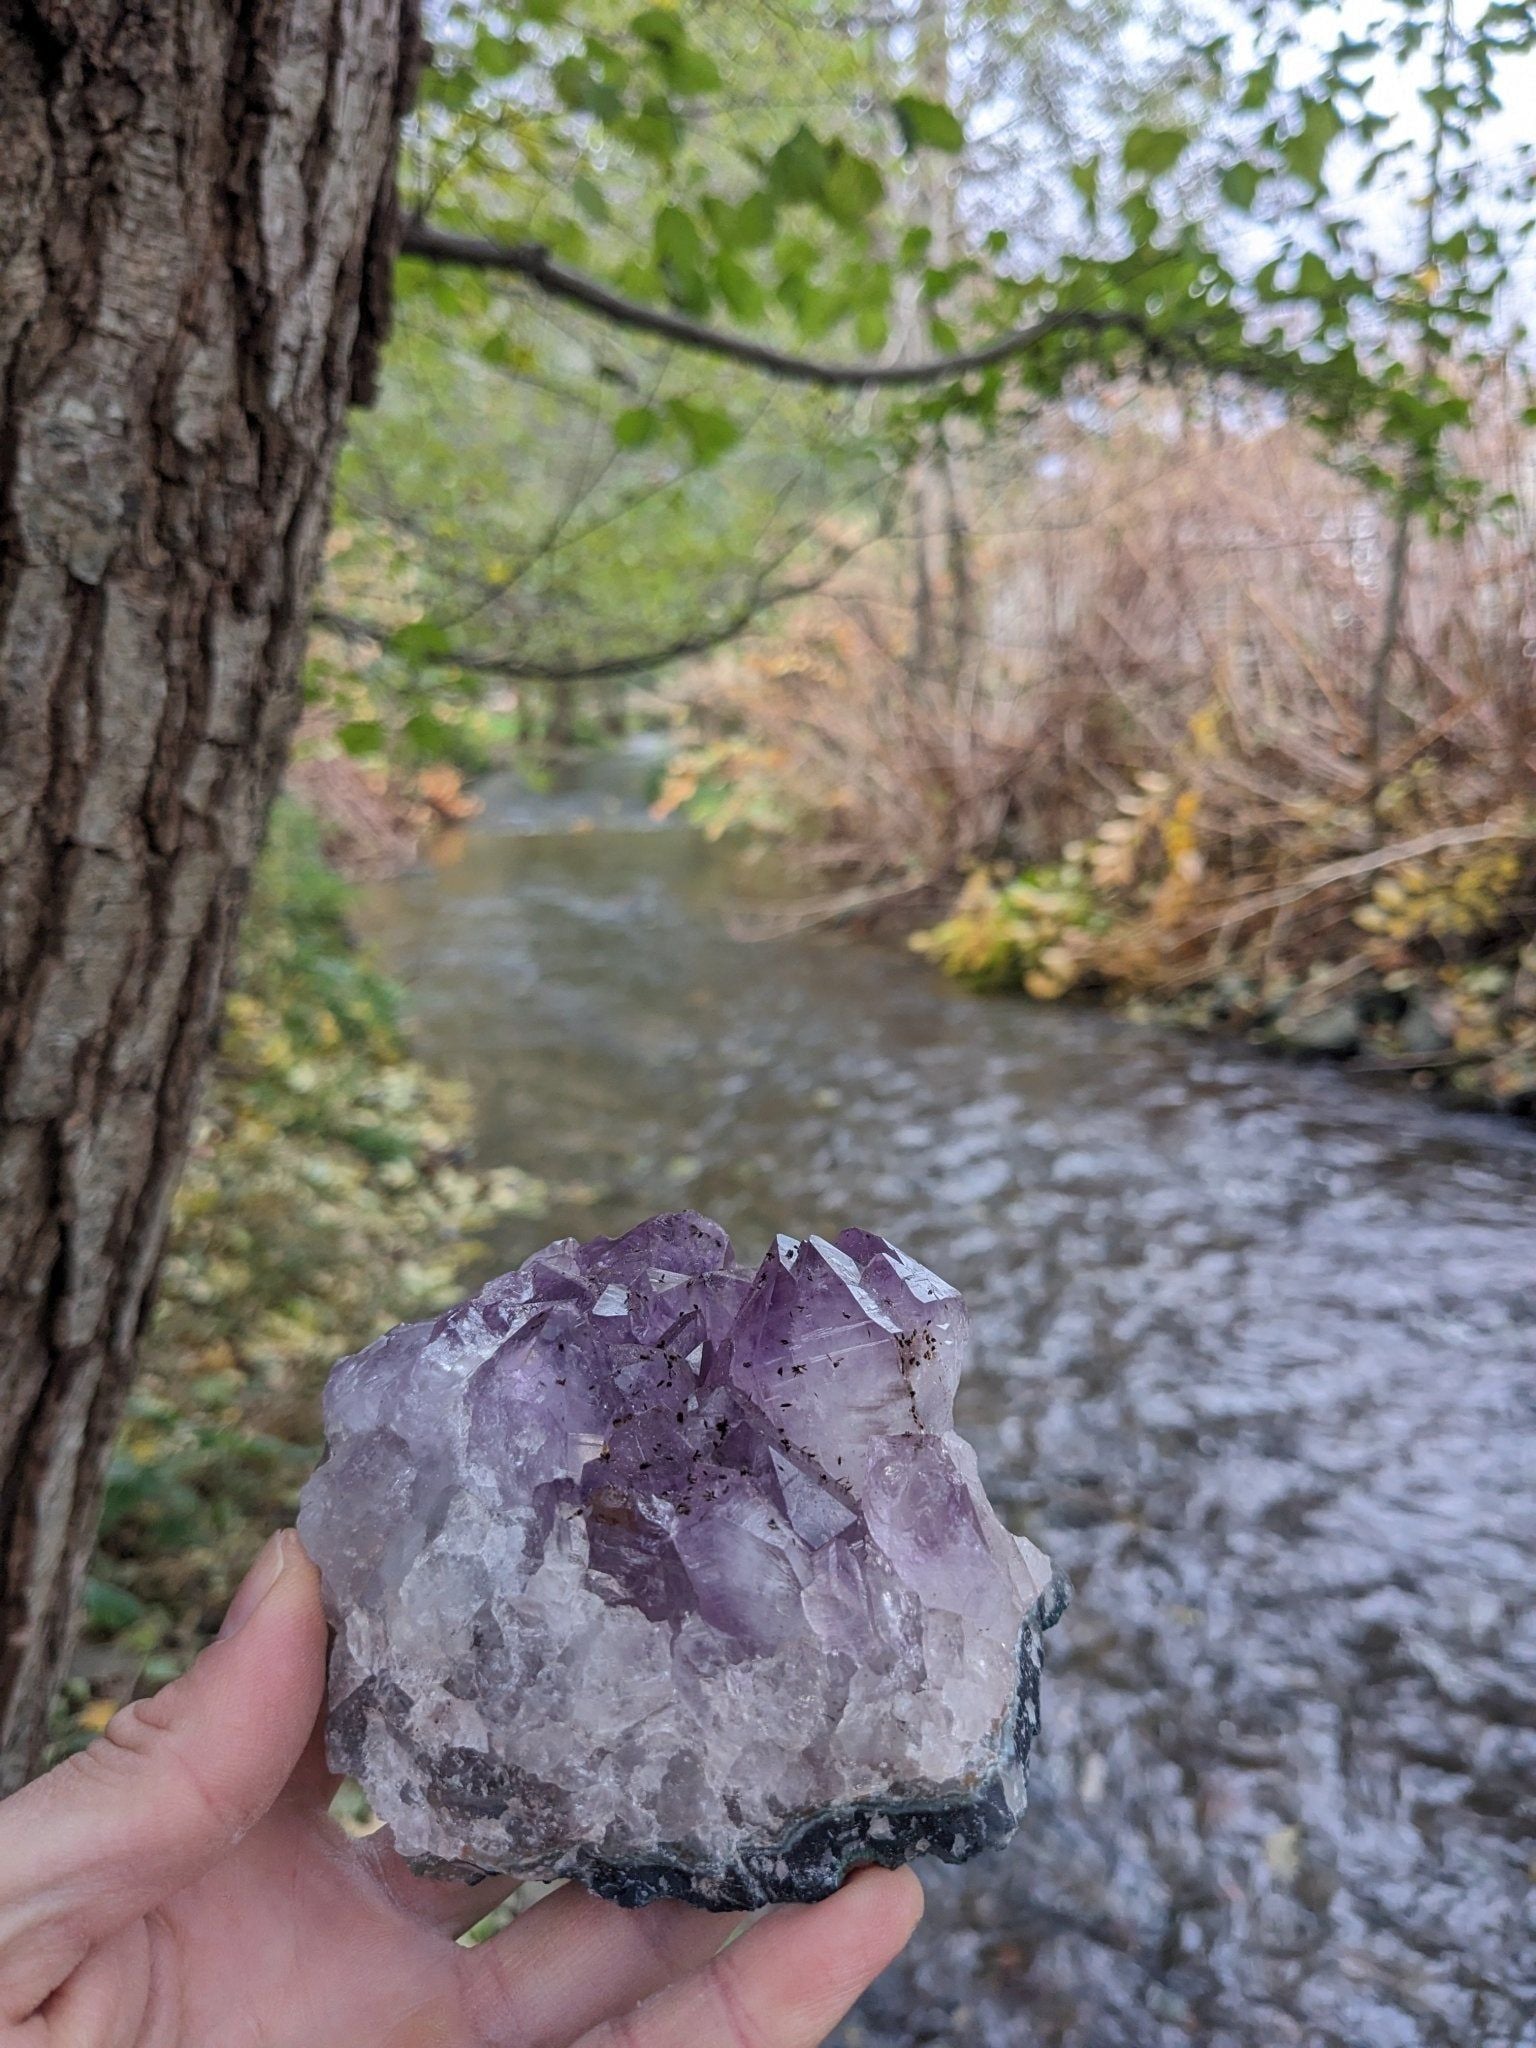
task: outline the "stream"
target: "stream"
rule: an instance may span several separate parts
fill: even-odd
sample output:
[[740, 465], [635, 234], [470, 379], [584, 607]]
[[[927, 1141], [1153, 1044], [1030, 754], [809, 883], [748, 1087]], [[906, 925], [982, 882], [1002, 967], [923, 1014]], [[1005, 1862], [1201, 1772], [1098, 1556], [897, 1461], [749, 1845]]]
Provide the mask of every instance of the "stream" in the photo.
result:
[[896, 949], [833, 934], [747, 944], [732, 931], [774, 876], [646, 816], [637, 759], [614, 755], [546, 795], [494, 777], [480, 818], [437, 848], [432, 866], [367, 891], [360, 920], [386, 966], [407, 985], [422, 1056], [472, 1087], [482, 1164], [515, 1163], [550, 1184], [549, 1212], [502, 1225], [484, 1270], [499, 1271], [554, 1235], [615, 1231], [660, 1208], [692, 1206], [720, 1219], [753, 1262], [778, 1230], [880, 1229], [966, 1291], [978, 1342], [959, 1412], [1003, 1516], [1045, 1546], [1074, 1582], [1075, 1601], [1050, 1641], [1030, 1813], [1013, 1849], [958, 1869], [924, 1867], [929, 1912], [912, 1946], [841, 2028], [842, 2048], [1516, 2048], [1536, 2048], [1536, 1149], [1531, 1132], [1349, 1076], [1088, 1011], [971, 997]]

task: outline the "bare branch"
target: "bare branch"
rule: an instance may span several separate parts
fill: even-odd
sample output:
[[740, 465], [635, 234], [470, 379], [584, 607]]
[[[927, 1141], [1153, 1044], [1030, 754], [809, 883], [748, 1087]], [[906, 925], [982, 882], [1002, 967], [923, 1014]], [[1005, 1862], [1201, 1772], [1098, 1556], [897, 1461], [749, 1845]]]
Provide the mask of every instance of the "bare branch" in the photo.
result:
[[[743, 602], [724, 618], [667, 642], [630, 652], [603, 657], [531, 660], [501, 653], [445, 651], [412, 657], [423, 666], [459, 669], [463, 672], [515, 680], [561, 681], [620, 680], [684, 659], [711, 652], [747, 631], [757, 618], [775, 606], [817, 593], [847, 558], [848, 550], [812, 577], [777, 586], [755, 587]], [[324, 607], [312, 612], [312, 623], [349, 639], [388, 642], [390, 630]]]
[[973, 350], [915, 362], [847, 363], [804, 357], [617, 294], [596, 280], [559, 264], [544, 245], [516, 244], [446, 232], [415, 218], [404, 225], [401, 252], [431, 261], [519, 275], [548, 295], [575, 303], [615, 324], [649, 333], [691, 349], [745, 363], [773, 377], [830, 388], [910, 387], [949, 381], [1008, 361], [1060, 333], [1122, 333], [1138, 339], [1151, 354], [1167, 352], [1170, 340], [1133, 311], [1063, 307]]

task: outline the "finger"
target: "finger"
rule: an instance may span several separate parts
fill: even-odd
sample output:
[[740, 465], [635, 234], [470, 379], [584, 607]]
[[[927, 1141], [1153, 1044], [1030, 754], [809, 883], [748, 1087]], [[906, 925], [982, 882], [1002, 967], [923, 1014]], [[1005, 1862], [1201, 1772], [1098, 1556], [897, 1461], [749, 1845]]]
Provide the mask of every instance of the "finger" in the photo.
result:
[[397, 1906], [421, 1922], [456, 1936], [467, 1932], [510, 1896], [524, 1880], [516, 1876], [493, 1876], [476, 1883], [428, 1878], [416, 1874], [394, 1847], [390, 1830], [386, 1827], [355, 1842], [352, 1853], [367, 1878]]
[[327, 1761], [325, 1716], [323, 1706], [280, 1795], [281, 1804], [287, 1809], [313, 1817], [327, 1814], [343, 1782], [342, 1775], [332, 1772]]
[[555, 2048], [615, 2013], [622, 2012], [711, 1958], [739, 1924], [741, 1915], [715, 1914], [668, 1902], [630, 1910], [594, 1897], [577, 1885], [568, 1883], [539, 1902], [504, 1932], [463, 1955], [465, 2003], [481, 2041], [516, 2043], [518, 2048]]
[[193, 1879], [236, 1843], [282, 1792], [315, 1726], [324, 1685], [325, 1633], [317, 1574], [293, 1531], [282, 1531], [267, 1544], [238, 1593], [220, 1638], [202, 1653], [187, 1673], [153, 1697], [120, 1710], [97, 1741], [0, 1806], [0, 2003], [28, 2013], [68, 1974], [87, 1950]]
[[922, 1914], [922, 1889], [910, 1871], [859, 1870], [839, 1892], [816, 1905], [778, 1907], [686, 1980], [654, 1996], [637, 2010], [612, 2018], [581, 2037], [577, 2048], [815, 2048], [908, 1939]]

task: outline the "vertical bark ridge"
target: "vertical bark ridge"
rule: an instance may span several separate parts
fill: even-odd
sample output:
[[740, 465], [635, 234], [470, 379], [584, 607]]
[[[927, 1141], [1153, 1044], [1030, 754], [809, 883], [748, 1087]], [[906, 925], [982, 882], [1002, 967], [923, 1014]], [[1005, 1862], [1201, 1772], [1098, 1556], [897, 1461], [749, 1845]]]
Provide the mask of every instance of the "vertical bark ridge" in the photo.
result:
[[416, 0], [136, 0], [31, 0], [0, 20], [0, 1194], [7, 1226], [0, 1238], [0, 1790], [35, 1762], [99, 1510], [105, 1462], [119, 1421], [254, 860], [299, 705], [298, 667], [346, 404], [368, 384], [387, 317], [397, 128], [420, 61]]

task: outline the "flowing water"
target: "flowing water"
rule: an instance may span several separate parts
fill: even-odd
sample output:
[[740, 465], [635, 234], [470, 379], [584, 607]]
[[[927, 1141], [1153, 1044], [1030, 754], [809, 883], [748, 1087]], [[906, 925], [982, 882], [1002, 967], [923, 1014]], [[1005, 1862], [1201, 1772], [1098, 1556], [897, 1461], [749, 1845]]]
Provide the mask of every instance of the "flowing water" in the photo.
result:
[[1013, 1849], [960, 1870], [926, 1869], [929, 1913], [913, 1946], [843, 2028], [846, 2044], [991, 2048], [1292, 2048], [1533, 2048], [1536, 2023], [1536, 1146], [1527, 1132], [1349, 1078], [1093, 1013], [971, 998], [899, 953], [837, 936], [748, 945], [731, 935], [746, 882], [719, 850], [647, 822], [631, 764], [608, 762], [565, 793], [532, 797], [509, 779], [488, 787], [486, 812], [426, 870], [371, 892], [365, 919], [388, 963], [410, 985], [424, 1053], [473, 1085], [483, 1161], [522, 1165], [551, 1183], [550, 1213], [505, 1227], [487, 1265], [499, 1269], [554, 1234], [616, 1230], [661, 1207], [692, 1205], [720, 1218], [754, 1259], [777, 1229], [880, 1228], [966, 1290], [979, 1345], [960, 1411], [1002, 1511], [1049, 1549], [1075, 1582], [1075, 1603], [1051, 1640], [1032, 1811]]

